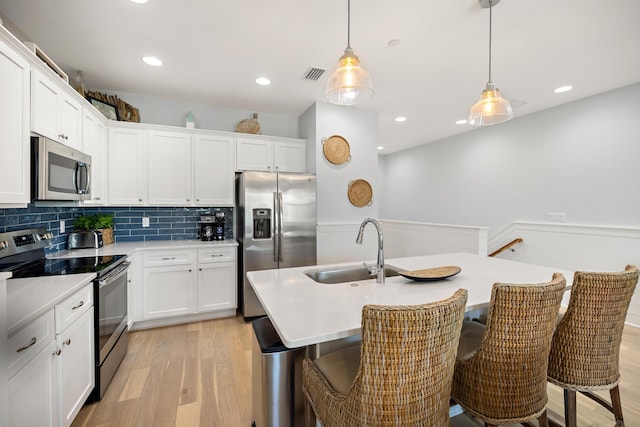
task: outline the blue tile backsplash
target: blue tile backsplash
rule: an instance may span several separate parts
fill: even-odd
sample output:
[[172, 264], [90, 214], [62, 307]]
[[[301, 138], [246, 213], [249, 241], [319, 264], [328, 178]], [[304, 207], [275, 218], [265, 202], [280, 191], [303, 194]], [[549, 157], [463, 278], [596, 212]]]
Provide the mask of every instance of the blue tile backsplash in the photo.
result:
[[[66, 249], [66, 243], [67, 233], [73, 230], [73, 219], [84, 214], [106, 213], [114, 215], [114, 237], [116, 242], [146, 241], [153, 240], [185, 240], [198, 238], [198, 223], [202, 215], [212, 214], [216, 211], [222, 211], [225, 215], [225, 239], [233, 239], [233, 208], [227, 207], [196, 208], [174, 207], [102, 207], [98, 208], [68, 207], [41, 207], [30, 204], [27, 208], [20, 208], [0, 209], [0, 232], [14, 231], [20, 229], [44, 227], [54, 234], [53, 246], [49, 247], [47, 252], [51, 253]], [[150, 227], [142, 227], [142, 217], [149, 217]], [[65, 233], [60, 233], [60, 220], [65, 220]]]

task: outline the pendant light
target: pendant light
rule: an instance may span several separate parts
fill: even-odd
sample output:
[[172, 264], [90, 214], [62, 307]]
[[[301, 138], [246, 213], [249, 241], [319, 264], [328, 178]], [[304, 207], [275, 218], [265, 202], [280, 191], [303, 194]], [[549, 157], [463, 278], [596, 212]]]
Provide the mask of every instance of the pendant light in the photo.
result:
[[350, 0], [348, 0], [348, 37], [347, 46], [344, 51], [344, 55], [339, 59], [339, 68], [329, 77], [325, 95], [328, 101], [335, 104], [346, 105], [353, 105], [365, 101], [371, 97], [374, 93], [369, 73], [361, 67], [359, 59], [354, 53], [350, 45]]
[[476, 126], [483, 126], [501, 123], [509, 120], [513, 118], [513, 114], [510, 102], [502, 97], [500, 91], [491, 80], [491, 45], [492, 23], [492, 7], [500, 1], [498, 0], [479, 0], [482, 7], [484, 8], [488, 7], [490, 16], [489, 21], [489, 78], [485, 89], [481, 94], [477, 103], [472, 106], [469, 112], [468, 124]]

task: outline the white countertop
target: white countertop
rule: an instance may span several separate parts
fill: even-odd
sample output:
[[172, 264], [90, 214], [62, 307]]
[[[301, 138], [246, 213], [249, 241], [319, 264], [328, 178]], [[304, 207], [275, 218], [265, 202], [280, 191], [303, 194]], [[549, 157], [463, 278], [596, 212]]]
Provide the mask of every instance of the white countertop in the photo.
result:
[[106, 255], [130, 255], [134, 252], [140, 250], [184, 249], [200, 249], [214, 247], [237, 247], [238, 243], [234, 240], [208, 241], [194, 240], [158, 240], [156, 241], [147, 241], [115, 243], [111, 244], [95, 249], [76, 249], [60, 251], [49, 256], [53, 258], [65, 258], [85, 256]]
[[[461, 267], [461, 273], [447, 279], [427, 282], [416, 282], [400, 276], [386, 278], [386, 284], [377, 284], [375, 278], [363, 281], [335, 284], [317, 283], [305, 275], [305, 271], [322, 269], [330, 266], [314, 266], [249, 272], [247, 276], [257, 296], [285, 345], [290, 348], [306, 346], [359, 334], [361, 323], [361, 309], [366, 304], [397, 305], [414, 305], [441, 300], [450, 296], [460, 287], [468, 290], [467, 311], [488, 306], [492, 287], [495, 282], [512, 283], [540, 283], [550, 281], [554, 272], [564, 273], [568, 287], [573, 279], [573, 272], [518, 262], [465, 253], [457, 253], [392, 259], [387, 260], [386, 265], [406, 270], [417, 270], [434, 267], [453, 265]], [[357, 263], [331, 265], [357, 265]]]
[[12, 273], [2, 272], [0, 272], [0, 281], [8, 279], [12, 277]]
[[7, 281], [7, 335], [9, 336], [29, 323], [44, 314], [54, 306], [91, 282], [96, 275], [92, 273], [86, 274], [75, 274], [29, 278], [11, 279]]
[[[95, 273], [87, 274], [75, 274], [17, 279], [10, 279], [12, 273], [0, 273], [0, 279], [6, 276], [7, 280], [7, 334], [10, 335], [48, 311], [56, 304], [68, 297], [88, 283], [95, 277]], [[129, 255], [138, 250], [185, 249], [194, 249], [229, 246], [235, 247], [239, 244], [234, 240], [212, 241], [190, 240], [162, 240], [158, 241], [114, 243], [97, 249], [78, 249], [61, 251], [50, 255], [49, 258], [66, 258], [105, 255]]]

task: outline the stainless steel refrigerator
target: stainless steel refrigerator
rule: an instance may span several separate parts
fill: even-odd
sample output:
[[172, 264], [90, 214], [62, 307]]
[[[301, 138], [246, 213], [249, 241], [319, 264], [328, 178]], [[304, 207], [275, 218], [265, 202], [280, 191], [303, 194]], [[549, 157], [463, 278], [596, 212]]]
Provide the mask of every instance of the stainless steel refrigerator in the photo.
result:
[[236, 175], [236, 203], [235, 216], [236, 237], [239, 243], [238, 284], [239, 305], [245, 319], [261, 316], [265, 313], [246, 276], [247, 272], [254, 271], [312, 265], [316, 265], [316, 175], [291, 173], [247, 171]]

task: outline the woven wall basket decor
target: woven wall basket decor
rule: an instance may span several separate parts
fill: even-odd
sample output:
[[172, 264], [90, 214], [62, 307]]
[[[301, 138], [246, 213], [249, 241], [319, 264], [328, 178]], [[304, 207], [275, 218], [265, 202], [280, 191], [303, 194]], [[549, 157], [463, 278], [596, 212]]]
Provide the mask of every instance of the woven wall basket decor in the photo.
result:
[[349, 183], [347, 194], [350, 202], [353, 206], [359, 207], [370, 206], [372, 202], [373, 191], [371, 186], [368, 181], [361, 179], [357, 179]]
[[335, 135], [322, 139], [323, 149], [323, 153], [326, 159], [331, 163], [337, 165], [343, 164], [351, 159], [350, 150], [350, 146], [346, 139], [339, 135]]

